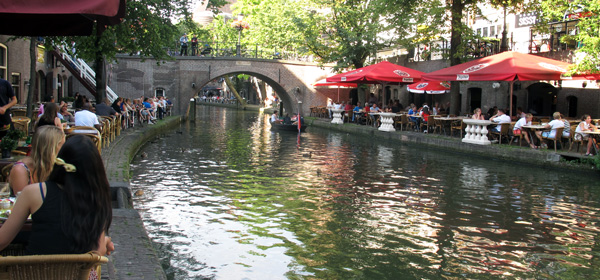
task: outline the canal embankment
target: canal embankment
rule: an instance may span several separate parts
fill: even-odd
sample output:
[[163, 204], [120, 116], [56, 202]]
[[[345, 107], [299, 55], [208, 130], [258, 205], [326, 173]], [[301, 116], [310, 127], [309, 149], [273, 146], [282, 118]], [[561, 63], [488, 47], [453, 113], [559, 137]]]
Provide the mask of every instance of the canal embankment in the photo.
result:
[[129, 182], [131, 175], [129, 171], [129, 164], [142, 146], [152, 139], [166, 133], [174, 133], [181, 123], [181, 116], [172, 116], [164, 119], [152, 125], [148, 124], [142, 127], [138, 126], [124, 130], [107, 147], [102, 149], [102, 155], [110, 185], [113, 199], [113, 218], [109, 234], [115, 244], [115, 250], [109, 257], [109, 263], [102, 268], [102, 279], [168, 279], [162, 267], [155, 247], [148, 236], [140, 216], [137, 211], [133, 209], [132, 194]]

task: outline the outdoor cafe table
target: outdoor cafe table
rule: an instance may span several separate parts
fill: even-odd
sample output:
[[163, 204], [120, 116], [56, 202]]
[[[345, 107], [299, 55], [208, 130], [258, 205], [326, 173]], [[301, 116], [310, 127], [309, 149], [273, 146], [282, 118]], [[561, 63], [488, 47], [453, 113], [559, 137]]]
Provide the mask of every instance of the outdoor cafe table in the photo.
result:
[[527, 130], [529, 136], [533, 144], [534, 139], [538, 139], [537, 138], [535, 135], [535, 131], [540, 130], [546, 130], [546, 126], [544, 125], [525, 125], [521, 127], [526, 130]]
[[461, 121], [465, 119], [467, 119], [468, 118], [464, 116], [452, 117], [435, 117], [434, 115], [436, 121], [437, 120], [438, 120], [442, 122], [442, 127], [446, 128], [446, 127], [450, 128], [452, 122], [455, 121]]
[[579, 133], [583, 133], [587, 134], [594, 139], [593, 142], [594, 143], [593, 146], [597, 156], [598, 152], [598, 148], [597, 146], [598, 140], [600, 137], [600, 131], [596, 130], [597, 131], [583, 131]]

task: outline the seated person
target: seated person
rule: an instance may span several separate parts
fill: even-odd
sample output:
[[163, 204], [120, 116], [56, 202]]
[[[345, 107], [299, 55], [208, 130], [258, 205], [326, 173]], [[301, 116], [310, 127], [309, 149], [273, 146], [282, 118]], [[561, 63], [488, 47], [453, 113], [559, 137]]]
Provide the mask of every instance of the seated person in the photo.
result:
[[291, 118], [290, 118], [289, 114], [286, 114], [283, 119], [283, 124], [292, 124]]
[[410, 122], [414, 123], [414, 125], [419, 126], [419, 122], [420, 118], [416, 117], [413, 117], [413, 115], [418, 115], [416, 105], [412, 104], [408, 111], [409, 119]]
[[556, 137], [556, 130], [559, 128], [564, 128], [564, 123], [561, 118], [561, 114], [559, 112], [555, 112], [554, 114], [553, 112], [553, 120], [548, 123], [545, 127], [545, 129], [552, 129], [549, 131], [536, 131], [536, 135], [542, 144], [540, 145], [544, 148], [547, 148], [547, 144], [543, 143], [542, 137], [553, 139]]
[[515, 124], [514, 128], [513, 129], [513, 135], [517, 136], [522, 135], [530, 146], [532, 148], [536, 148], [538, 147], [534, 145], [529, 138], [529, 135], [522, 130], [522, 126], [527, 125], [531, 125], [532, 119], [534, 117], [530, 114], [526, 114], [524, 118], [520, 118]]
[[502, 127], [501, 124], [506, 123], [510, 123], [511, 121], [510, 117], [509, 116], [505, 114], [503, 109], [498, 109], [496, 114], [489, 119], [490, 121], [498, 123], [498, 125], [490, 130], [491, 131], [496, 132], [500, 132]]
[[591, 150], [593, 143], [593, 138], [589, 136], [589, 134], [583, 132], [589, 131], [593, 131], [597, 130], [597, 127], [592, 124], [591, 123], [592, 120], [590, 115], [587, 114], [583, 115], [582, 120], [578, 126], [576, 127], [574, 138], [577, 140], [587, 141], [588, 142], [586, 156], [592, 156]]
[[99, 131], [101, 131], [101, 126], [98, 120], [98, 118], [96, 114], [92, 112], [92, 106], [89, 102], [85, 102], [87, 103], [84, 103], [81, 110], [75, 113], [75, 126], [83, 126], [94, 127]]
[[472, 119], [479, 120], [484, 120], [484, 115], [483, 117], [482, 112], [480, 108], [476, 108], [474, 111], [474, 113], [472, 117]]
[[281, 123], [281, 120], [278, 119], [278, 114], [277, 116], [278, 111], [276, 109], [272, 115], [271, 114], [270, 122], [273, 123]]
[[564, 124], [564, 128], [562, 136], [567, 138], [570, 137], [570, 126], [571, 126], [569, 121], [567, 120], [563, 114], [561, 114], [561, 118]]

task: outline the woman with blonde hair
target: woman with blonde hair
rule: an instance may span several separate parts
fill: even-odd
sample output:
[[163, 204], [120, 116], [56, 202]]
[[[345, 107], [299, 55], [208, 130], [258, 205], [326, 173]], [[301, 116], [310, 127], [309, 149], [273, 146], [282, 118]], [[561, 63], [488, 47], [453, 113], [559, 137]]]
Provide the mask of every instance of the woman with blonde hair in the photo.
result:
[[483, 117], [482, 112], [480, 108], [476, 108], [474, 111], [474, 113], [472, 117], [472, 119], [479, 120], [484, 120], [484, 115]]
[[46, 180], [52, 170], [55, 159], [60, 149], [65, 141], [65, 136], [62, 130], [55, 126], [47, 126], [38, 127], [32, 139], [32, 148], [30, 156], [24, 158], [14, 164], [11, 170], [8, 181], [12, 192], [16, 194], [22, 191], [25, 186]]

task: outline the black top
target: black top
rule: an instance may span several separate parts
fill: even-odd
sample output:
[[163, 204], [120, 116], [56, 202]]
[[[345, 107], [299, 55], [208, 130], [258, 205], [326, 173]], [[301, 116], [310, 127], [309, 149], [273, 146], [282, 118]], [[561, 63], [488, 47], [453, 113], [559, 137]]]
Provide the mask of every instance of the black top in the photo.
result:
[[46, 125], [50, 125], [54, 126], [55, 124], [54, 125], [54, 120], [51, 121], [53, 122], [49, 122], [45, 119], [43, 118], [41, 118], [37, 121], [35, 129], [36, 128], [37, 129], [39, 127]]
[[62, 190], [58, 187], [56, 183], [48, 181], [46, 184], [47, 191], [42, 205], [32, 216], [32, 229], [28, 245], [25, 252], [30, 255], [39, 254], [45, 255], [48, 254], [69, 254], [86, 253], [84, 252], [71, 252], [71, 247], [72, 243], [63, 232], [61, 228], [62, 217], [60, 208], [63, 202]]
[[[15, 95], [12, 86], [8, 81], [0, 78], [0, 107], [6, 105], [10, 103], [13, 96], [14, 98]], [[2, 126], [9, 125], [11, 122], [10, 113], [10, 109], [9, 109], [2, 115], [0, 115], [0, 125]]]

